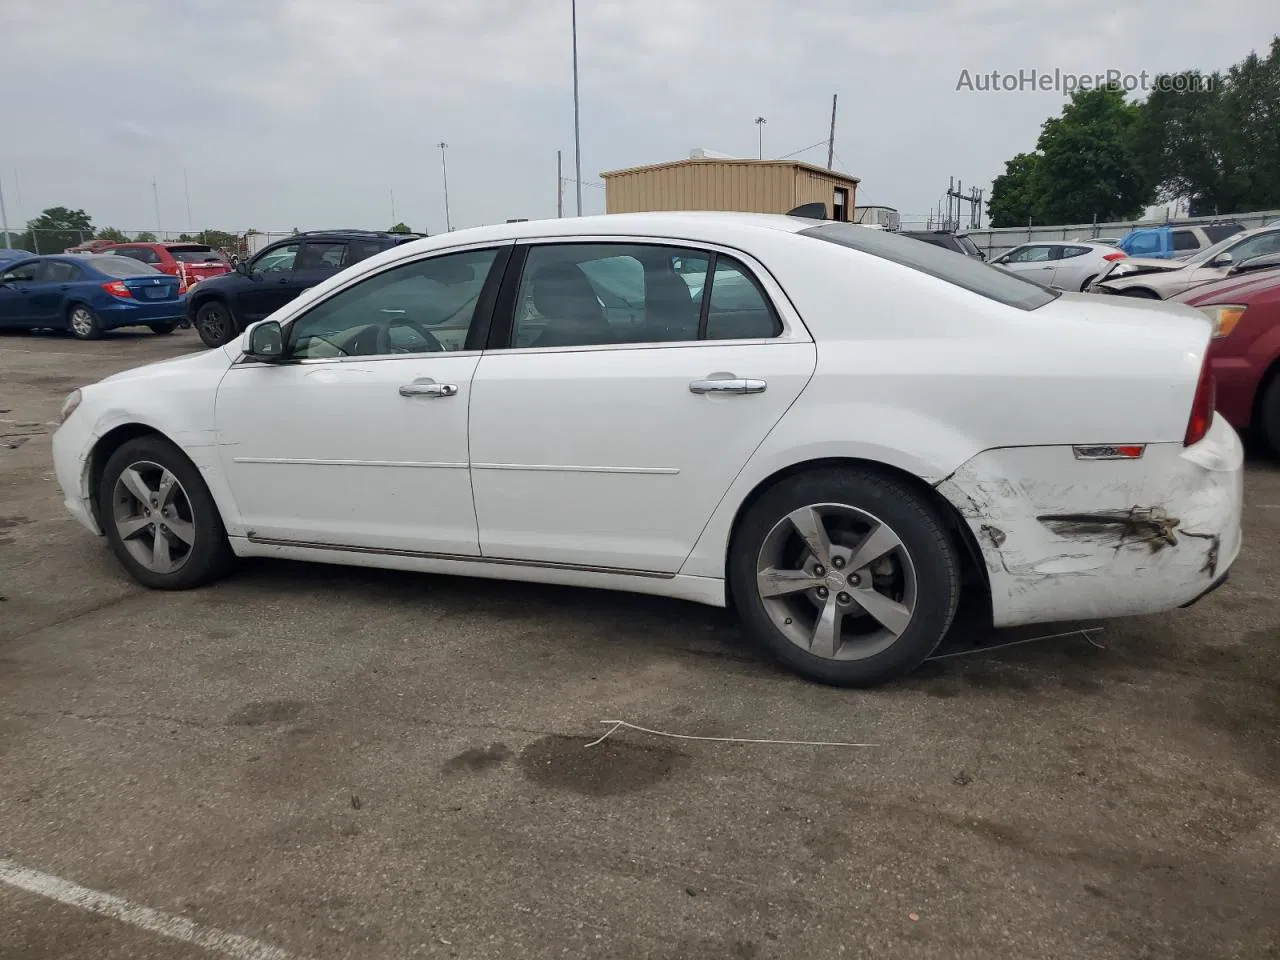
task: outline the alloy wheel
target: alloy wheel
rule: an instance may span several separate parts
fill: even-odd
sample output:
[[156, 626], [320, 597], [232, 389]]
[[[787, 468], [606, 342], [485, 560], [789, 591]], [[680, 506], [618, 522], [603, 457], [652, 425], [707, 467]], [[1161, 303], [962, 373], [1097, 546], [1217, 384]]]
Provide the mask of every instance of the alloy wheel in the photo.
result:
[[112, 511], [113, 523], [123, 545], [140, 565], [155, 574], [172, 574], [181, 569], [190, 558], [196, 537], [191, 504], [186, 491], [173, 473], [162, 465], [149, 461], [137, 461], [123, 470], [114, 485]]
[[95, 326], [94, 317], [87, 308], [77, 307], [70, 313], [70, 321], [73, 332], [80, 338], [87, 338], [93, 335]]
[[221, 343], [227, 339], [228, 319], [223, 308], [215, 305], [210, 305], [201, 310], [200, 325], [207, 341]]
[[791, 642], [815, 656], [832, 660], [861, 660], [880, 653], [896, 642], [912, 621], [917, 605], [917, 577], [911, 558], [900, 536], [888, 524], [866, 511], [843, 504], [823, 503], [799, 507], [779, 520], [764, 539], [756, 561], [757, 593], [772, 624]]

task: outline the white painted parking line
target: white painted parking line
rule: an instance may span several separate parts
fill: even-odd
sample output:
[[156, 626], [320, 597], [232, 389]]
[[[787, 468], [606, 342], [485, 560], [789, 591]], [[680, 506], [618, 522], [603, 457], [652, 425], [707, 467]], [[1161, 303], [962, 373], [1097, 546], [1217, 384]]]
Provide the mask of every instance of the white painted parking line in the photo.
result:
[[0, 882], [42, 897], [113, 919], [140, 929], [207, 949], [238, 960], [297, 960], [292, 955], [280, 949], [250, 938], [193, 922], [185, 918], [168, 914], [132, 903], [120, 897], [90, 889], [60, 878], [25, 868], [7, 858], [0, 858]]

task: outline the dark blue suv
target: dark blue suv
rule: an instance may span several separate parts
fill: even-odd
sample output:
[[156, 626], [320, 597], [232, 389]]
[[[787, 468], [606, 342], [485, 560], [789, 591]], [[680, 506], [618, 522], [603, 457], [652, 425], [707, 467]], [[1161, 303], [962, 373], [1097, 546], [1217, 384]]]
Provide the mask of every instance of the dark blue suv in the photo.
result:
[[326, 230], [300, 233], [267, 246], [249, 260], [239, 262], [234, 272], [200, 281], [188, 296], [187, 318], [207, 346], [216, 347], [229, 342], [249, 325], [264, 318], [306, 290], [351, 265], [397, 245], [420, 238], [422, 234], [396, 233], [353, 230]]

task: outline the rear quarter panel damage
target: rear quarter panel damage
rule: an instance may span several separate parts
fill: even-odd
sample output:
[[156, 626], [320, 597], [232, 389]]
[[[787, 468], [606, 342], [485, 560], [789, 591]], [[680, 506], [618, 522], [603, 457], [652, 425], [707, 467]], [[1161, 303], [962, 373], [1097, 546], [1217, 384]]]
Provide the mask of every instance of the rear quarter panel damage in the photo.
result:
[[996, 627], [1068, 619], [1145, 614], [1171, 609], [1195, 598], [1227, 570], [1239, 552], [1243, 454], [1237, 436], [1220, 416], [1204, 440], [1189, 449], [1172, 443], [1149, 445], [1139, 460], [1077, 460], [1070, 445], [991, 449], [971, 459], [936, 486], [969, 524], [981, 548], [991, 584], [993, 616]]

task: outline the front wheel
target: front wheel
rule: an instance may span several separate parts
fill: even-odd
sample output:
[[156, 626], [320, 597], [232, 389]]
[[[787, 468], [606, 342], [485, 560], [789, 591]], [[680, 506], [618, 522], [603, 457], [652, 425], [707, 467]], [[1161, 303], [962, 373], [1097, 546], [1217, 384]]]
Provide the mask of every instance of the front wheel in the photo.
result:
[[196, 313], [195, 324], [197, 332], [204, 343], [210, 348], [222, 346], [233, 338], [236, 332], [236, 325], [229, 306], [221, 301], [211, 301], [202, 305]]
[[70, 331], [75, 338], [83, 340], [96, 340], [102, 336], [101, 324], [95, 312], [87, 306], [78, 303], [72, 307], [68, 314], [68, 322]]
[[788, 666], [809, 679], [840, 686], [873, 686], [901, 677], [923, 662], [942, 640], [954, 616], [960, 593], [960, 568], [956, 549], [937, 508], [903, 481], [871, 470], [818, 470], [791, 478], [770, 489], [747, 511], [734, 537], [729, 559], [729, 577], [736, 607], [748, 633]]
[[126, 442], [109, 457], [98, 490], [101, 522], [114, 553], [128, 572], [143, 585], [159, 589], [187, 589], [214, 580], [230, 569], [233, 555], [216, 505], [196, 466], [173, 444], [158, 436], [144, 436]]

